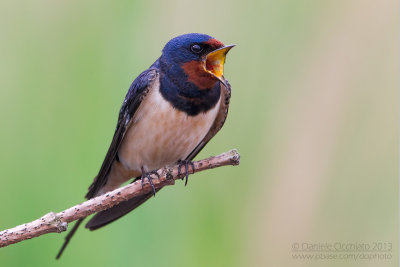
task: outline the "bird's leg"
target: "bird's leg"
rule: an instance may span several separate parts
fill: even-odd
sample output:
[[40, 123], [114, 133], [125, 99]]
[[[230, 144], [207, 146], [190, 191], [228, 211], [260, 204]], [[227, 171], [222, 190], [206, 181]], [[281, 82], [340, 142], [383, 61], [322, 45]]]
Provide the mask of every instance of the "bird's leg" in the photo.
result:
[[145, 172], [143, 167], [141, 167], [142, 174], [141, 177], [141, 183], [143, 188], [144, 186], [144, 180], [147, 178], [152, 188], [153, 193], [154, 197], [156, 193], [156, 190], [152, 181], [153, 178], [150, 176], [153, 174], [155, 174], [159, 180], [160, 177], [156, 170], [155, 171]]
[[[189, 174], [189, 165], [191, 165], [192, 169], [192, 174], [195, 170], [193, 162], [189, 160], [179, 160], [178, 163], [178, 176], [182, 175], [181, 174], [181, 167], [185, 167], [185, 178], [186, 176], [185, 182], [185, 186], [187, 185]], [[182, 179], [183, 181], [183, 176]]]

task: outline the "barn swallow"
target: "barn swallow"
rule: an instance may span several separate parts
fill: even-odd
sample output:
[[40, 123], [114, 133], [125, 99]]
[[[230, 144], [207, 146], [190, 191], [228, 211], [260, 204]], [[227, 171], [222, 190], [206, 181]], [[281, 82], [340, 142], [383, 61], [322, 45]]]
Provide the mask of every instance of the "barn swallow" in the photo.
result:
[[[223, 75], [223, 70], [226, 54], [235, 45], [225, 45], [211, 36], [203, 34], [192, 33], [175, 37], [166, 44], [162, 51], [162, 55], [146, 70], [135, 79], [130, 87], [120, 110], [116, 129], [110, 146], [98, 174], [89, 188], [86, 198], [90, 199], [120, 187], [125, 182], [133, 178], [142, 179], [147, 178], [152, 185], [150, 173], [162, 167], [182, 163], [186, 165], [186, 170], [193, 159], [222, 127], [227, 116], [231, 92], [230, 85]], [[156, 191], [153, 186], [154, 192], [133, 198], [104, 211], [99, 212], [86, 224], [86, 228], [94, 230], [104, 226], [114, 221], [133, 210], [151, 197]], [[59, 258], [71, 238], [83, 220], [80, 218], [66, 237], [65, 241], [57, 256]]]

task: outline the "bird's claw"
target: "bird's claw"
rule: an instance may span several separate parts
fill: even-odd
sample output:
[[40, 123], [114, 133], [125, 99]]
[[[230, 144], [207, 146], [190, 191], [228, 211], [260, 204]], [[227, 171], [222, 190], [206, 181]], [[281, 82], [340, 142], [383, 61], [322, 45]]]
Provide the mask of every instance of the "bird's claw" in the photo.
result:
[[[189, 165], [190, 165], [192, 169], [192, 173], [193, 173], [195, 169], [194, 167], [194, 163], [192, 161], [188, 160], [181, 160], [179, 161], [178, 162], [178, 176], [182, 175], [181, 174], [181, 167], [185, 167], [185, 186], [186, 186], [188, 182], [189, 172]], [[183, 181], [183, 176], [182, 179]]]
[[149, 183], [150, 184], [152, 188], [153, 196], [155, 196], [156, 192], [156, 190], [152, 180], [155, 178], [151, 177], [152, 173], [153, 174], [157, 176], [157, 180], [158, 178], [159, 180], [160, 176], [157, 171], [144, 172], [143, 168], [142, 170], [141, 183], [143, 189], [144, 185], [144, 182], [146, 178], [148, 179]]

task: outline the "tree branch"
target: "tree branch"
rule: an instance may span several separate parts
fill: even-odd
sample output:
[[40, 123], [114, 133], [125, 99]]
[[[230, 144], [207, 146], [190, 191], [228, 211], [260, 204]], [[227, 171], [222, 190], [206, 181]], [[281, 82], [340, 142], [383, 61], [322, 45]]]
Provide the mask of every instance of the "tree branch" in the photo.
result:
[[[151, 191], [151, 186], [147, 181], [142, 188], [140, 180], [79, 204], [58, 213], [51, 212], [38, 219], [31, 222], [8, 229], [0, 232], [0, 247], [4, 247], [9, 245], [49, 233], [60, 233], [67, 230], [68, 223], [72, 222], [79, 219], [84, 218], [94, 213], [108, 209], [122, 202], [138, 196], [143, 195]], [[239, 153], [235, 149], [228, 152], [209, 158], [194, 162], [194, 171], [189, 163], [188, 168], [190, 174], [208, 169], [229, 165], [239, 165], [240, 157]], [[165, 167], [157, 170], [160, 179], [154, 179], [153, 182], [156, 189], [168, 185], [173, 185], [176, 179], [184, 178], [185, 173], [178, 170], [179, 165], [172, 167]]]

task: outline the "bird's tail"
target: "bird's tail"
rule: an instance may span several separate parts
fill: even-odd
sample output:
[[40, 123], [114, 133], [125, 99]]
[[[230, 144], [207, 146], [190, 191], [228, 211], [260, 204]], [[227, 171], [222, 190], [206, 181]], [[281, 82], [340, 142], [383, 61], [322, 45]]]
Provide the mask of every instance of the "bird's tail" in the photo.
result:
[[[120, 203], [112, 208], [102, 211], [96, 214], [85, 226], [87, 228], [91, 230], [95, 230], [104, 226], [120, 218], [136, 208], [142, 204], [153, 196], [153, 192], [149, 192], [148, 194], [142, 195]], [[161, 188], [155, 191], [158, 192]]]
[[[153, 192], [133, 198], [127, 201], [122, 202], [115, 206], [109, 209], [99, 212], [87, 223], [85, 227], [91, 230], [95, 230], [104, 226], [118, 219], [136, 208], [142, 204], [153, 196]], [[78, 228], [85, 218], [83, 218], [78, 220], [66, 237], [64, 243], [56, 257], [56, 259], [59, 259], [69, 242], [72, 237], [75, 233]], [[157, 193], [162, 188], [156, 190]]]
[[85, 218], [81, 218], [76, 222], [74, 226], [65, 238], [65, 240], [63, 244], [56, 257], [56, 259], [59, 259], [61, 256], [64, 250], [68, 244], [70, 240], [75, 233], [78, 228]]

